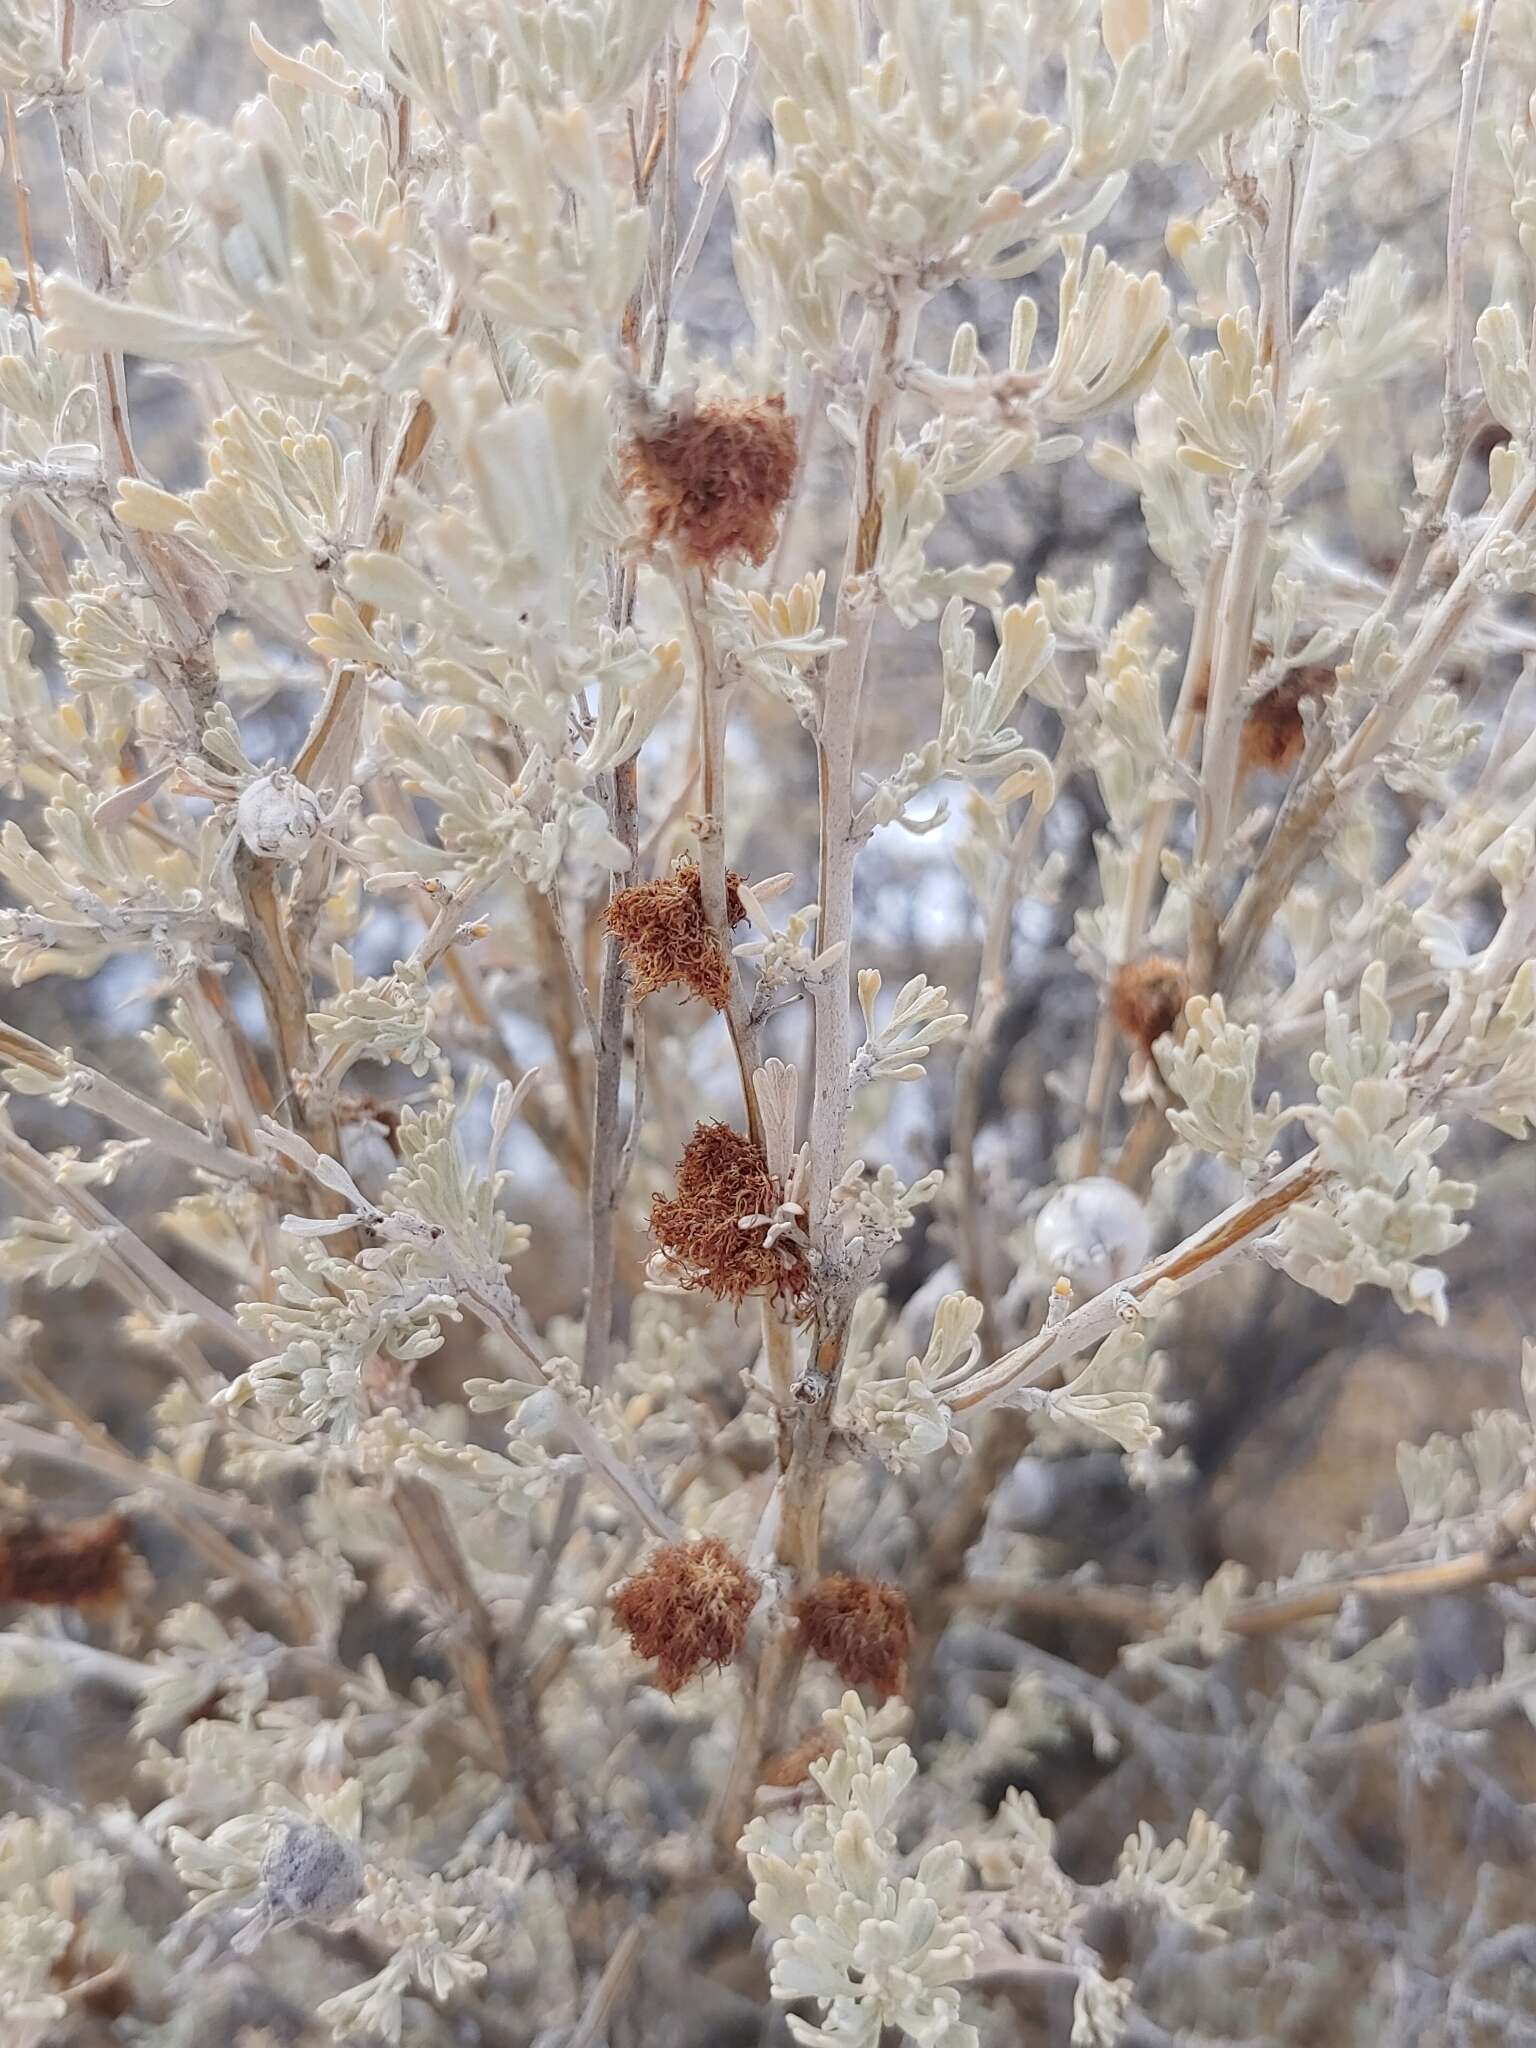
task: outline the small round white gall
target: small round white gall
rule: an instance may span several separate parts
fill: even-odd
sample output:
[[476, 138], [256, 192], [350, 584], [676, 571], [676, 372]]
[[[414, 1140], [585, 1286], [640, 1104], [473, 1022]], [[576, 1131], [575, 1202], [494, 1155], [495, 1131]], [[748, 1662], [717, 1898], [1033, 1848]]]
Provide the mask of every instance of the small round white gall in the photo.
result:
[[528, 1395], [519, 1405], [516, 1411], [518, 1434], [534, 1442], [547, 1442], [564, 1434], [567, 1423], [566, 1401], [554, 1387], [543, 1387]]
[[298, 859], [307, 852], [321, 824], [321, 803], [317, 794], [288, 770], [280, 767], [248, 784], [241, 792], [236, 805], [236, 829], [246, 848], [261, 859]]
[[1047, 1277], [1067, 1276], [1080, 1298], [1093, 1295], [1135, 1273], [1147, 1259], [1152, 1240], [1151, 1225], [1143, 1205], [1129, 1189], [1109, 1177], [1093, 1176], [1063, 1187], [1044, 1204], [1035, 1221], [1034, 1240], [1038, 1260]]
[[273, 1836], [262, 1863], [261, 1884], [268, 1910], [279, 1919], [330, 1919], [354, 1903], [362, 1892], [362, 1861], [356, 1849], [322, 1822], [288, 1821]]

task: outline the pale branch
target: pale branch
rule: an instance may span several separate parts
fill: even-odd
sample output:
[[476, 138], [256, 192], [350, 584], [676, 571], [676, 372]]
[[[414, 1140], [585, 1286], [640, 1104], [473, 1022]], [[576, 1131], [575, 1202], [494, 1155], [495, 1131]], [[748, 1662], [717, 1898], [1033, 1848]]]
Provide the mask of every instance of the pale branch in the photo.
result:
[[[169, 1502], [183, 1503], [213, 1521], [269, 1532], [276, 1524], [274, 1511], [236, 1494], [182, 1479], [177, 1474], [146, 1466], [126, 1453], [97, 1441], [72, 1441], [7, 1416], [0, 1418], [0, 1438], [21, 1456], [79, 1467], [107, 1481], [122, 1492], [162, 1496]], [[15, 1378], [8, 1363], [0, 1360], [0, 1369]]]
[[[260, 1356], [259, 1345], [226, 1309], [208, 1298], [164, 1261], [86, 1188], [56, 1180], [47, 1156], [36, 1150], [11, 1129], [0, 1127], [0, 1174], [33, 1210], [42, 1214], [63, 1210], [99, 1248], [102, 1273], [130, 1310], [141, 1310], [147, 1296], [167, 1316], [186, 1316], [224, 1343], [244, 1362]], [[188, 1370], [193, 1385], [204, 1394], [215, 1391], [221, 1382], [204, 1363]]]
[[[141, 1463], [8, 1340], [0, 1343], [0, 1370], [22, 1393], [48, 1411], [69, 1431], [102, 1474], [138, 1475], [135, 1492], [223, 1577], [245, 1586], [279, 1616], [291, 1640], [303, 1642], [313, 1635], [314, 1618], [303, 1592], [286, 1584], [267, 1559], [241, 1551], [217, 1525], [224, 1520], [252, 1530], [271, 1520], [258, 1509], [244, 1515], [230, 1515], [231, 1497]], [[10, 1434], [14, 1427], [30, 1442], [38, 1433], [0, 1419], [0, 1431], [19, 1447], [23, 1439]]]
[[748, 1133], [760, 1151], [764, 1149], [763, 1127], [751, 1078], [760, 1064], [757, 1033], [734, 953], [729, 913], [725, 829], [725, 723], [732, 692], [732, 676], [718, 654], [708, 613], [702, 572], [679, 578], [678, 591], [694, 647], [698, 687], [698, 750], [700, 766], [700, 812], [696, 825], [701, 901], [726, 967], [728, 988], [725, 1017], [738, 1069]]
[[1536, 517], [1536, 477], [1535, 473], [1518, 486], [1472, 548], [1451, 586], [1421, 620], [1383, 697], [1366, 715], [1346, 742], [1287, 797], [1268, 840], [1222, 928], [1218, 971], [1224, 986], [1235, 987], [1252, 961], [1268, 926], [1302, 870], [1316, 854], [1340, 804], [1361, 791], [1370, 772], [1465, 627], [1485, 600], [1487, 559], [1506, 536], [1522, 534]]
[[[1227, 560], [1227, 549], [1219, 547], [1212, 551], [1197, 601], [1171, 733], [1172, 751], [1177, 762], [1188, 763], [1200, 722], [1200, 694], [1209, 688]], [[1176, 809], [1173, 797], [1154, 797], [1139, 824], [1131, 873], [1120, 909], [1113, 956], [1107, 964], [1112, 972], [1134, 959], [1151, 921], [1163, 854]], [[1111, 1085], [1117, 1068], [1117, 1030], [1109, 1005], [1109, 981], [1100, 990], [1100, 1003], [1085, 1093], [1076, 1166], [1080, 1178], [1097, 1173], [1104, 1151], [1109, 1117]]]
[[1007, 1400], [1012, 1393], [1036, 1386], [1079, 1353], [1123, 1325], [1140, 1321], [1150, 1296], [1159, 1311], [1193, 1285], [1205, 1281], [1248, 1250], [1294, 1204], [1310, 1195], [1325, 1178], [1311, 1153], [1276, 1178], [1260, 1195], [1244, 1197], [1124, 1282], [1111, 1285], [997, 1361], [970, 1374], [946, 1396], [957, 1413], [970, 1417]]
[[[614, 1334], [618, 1218], [630, 1160], [620, 1116], [628, 978], [618, 941], [610, 936], [605, 939], [597, 1013], [588, 1207], [589, 1242], [583, 1365], [584, 1378], [601, 1387], [610, 1374]], [[628, 853], [632, 870], [638, 858], [638, 809], [636, 768], [630, 761], [614, 771], [609, 802], [610, 816], [615, 835]], [[638, 1100], [641, 1087], [640, 1045], [637, 1038], [633, 1086]]]
[[268, 1162], [231, 1147], [188, 1124], [98, 1070], [60, 1054], [13, 1026], [0, 1025], [0, 1059], [57, 1082], [57, 1093], [137, 1137], [147, 1139], [159, 1150], [202, 1172], [274, 1191], [278, 1178]]
[[[776, 1560], [792, 1581], [810, 1581], [819, 1569], [821, 1518], [830, 1471], [832, 1415], [853, 1303], [844, 1276], [830, 1196], [843, 1171], [849, 1108], [855, 781], [862, 687], [876, 620], [877, 593], [869, 587], [881, 529], [880, 464], [894, 430], [896, 364], [909, 353], [919, 311], [917, 298], [905, 294], [867, 319], [880, 336], [871, 353], [855, 466], [848, 538], [835, 615], [834, 641], [823, 679], [817, 740], [819, 783], [819, 880], [817, 946], [835, 957], [814, 988], [814, 1090], [809, 1133], [811, 1238], [821, 1261], [811, 1350], [792, 1387], [792, 1408], [780, 1440], [781, 1469], [773, 1507]], [[716, 1800], [710, 1832], [719, 1850], [731, 1852], [751, 1806], [762, 1760], [780, 1740], [797, 1688], [803, 1653], [795, 1632], [781, 1625], [770, 1632], [744, 1690], [742, 1717], [731, 1766]]]
[[[1347, 1603], [1358, 1600], [1391, 1606], [1536, 1577], [1536, 1552], [1523, 1548], [1536, 1516], [1536, 1489], [1525, 1489], [1494, 1516], [1494, 1538], [1482, 1546], [1449, 1559], [1383, 1567], [1364, 1564], [1341, 1575], [1301, 1583], [1237, 1600], [1221, 1615], [1220, 1632], [1239, 1639], [1257, 1639], [1337, 1615]], [[1104, 1626], [1124, 1635], [1161, 1638], [1174, 1629], [1189, 1603], [1177, 1595], [1090, 1583], [1012, 1583], [977, 1578], [950, 1589], [945, 1602], [953, 1612], [977, 1608]]]

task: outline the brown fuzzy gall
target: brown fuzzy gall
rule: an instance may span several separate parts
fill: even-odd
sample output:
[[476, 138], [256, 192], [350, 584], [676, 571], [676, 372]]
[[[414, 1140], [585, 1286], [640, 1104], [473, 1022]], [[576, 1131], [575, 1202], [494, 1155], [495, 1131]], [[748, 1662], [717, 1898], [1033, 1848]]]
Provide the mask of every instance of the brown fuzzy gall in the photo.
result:
[[122, 1957], [103, 1958], [89, 1947], [77, 1922], [66, 1947], [50, 1966], [50, 1980], [64, 1993], [77, 2010], [107, 2021], [118, 2019], [128, 2011], [132, 2001], [132, 1988], [126, 1960]]
[[612, 1612], [638, 1655], [656, 1661], [655, 1684], [672, 1695], [706, 1666], [721, 1667], [731, 1662], [741, 1649], [758, 1595], [758, 1584], [742, 1560], [719, 1538], [707, 1537], [695, 1542], [682, 1541], [657, 1551], [647, 1566], [618, 1589], [612, 1600]]
[[0, 1533], [0, 1603], [74, 1608], [89, 1611], [112, 1608], [126, 1599], [128, 1575], [135, 1555], [127, 1542], [129, 1523], [121, 1513], [111, 1512], [97, 1517], [52, 1525], [30, 1522]]
[[826, 1576], [797, 1599], [794, 1609], [808, 1651], [832, 1665], [847, 1685], [871, 1687], [883, 1698], [897, 1693], [905, 1682], [906, 1664], [911, 1642], [911, 1618], [906, 1595], [894, 1586], [846, 1574]]
[[780, 1790], [790, 1790], [808, 1782], [812, 1765], [829, 1757], [833, 1746], [830, 1736], [823, 1731], [809, 1735], [793, 1748], [771, 1759], [763, 1769], [759, 1782], [762, 1787]]
[[[1253, 702], [1244, 718], [1239, 741], [1239, 778], [1260, 770], [1279, 773], [1288, 772], [1300, 757], [1306, 740], [1301, 706], [1325, 700], [1335, 685], [1335, 672], [1327, 667], [1313, 666], [1291, 670]], [[1193, 708], [1203, 715], [1208, 711], [1210, 668], [1208, 663], [1193, 692]], [[1269, 643], [1258, 639], [1253, 645], [1250, 677], [1254, 679], [1274, 655]]]
[[1169, 956], [1154, 956], [1140, 961], [1127, 963], [1118, 969], [1110, 984], [1109, 1001], [1112, 1018], [1123, 1035], [1149, 1057], [1155, 1040], [1179, 1026], [1191, 990], [1185, 964]]
[[338, 1122], [344, 1124], [375, 1122], [381, 1126], [387, 1141], [393, 1150], [401, 1120], [398, 1106], [367, 1093], [341, 1093], [335, 1104], [335, 1115]]
[[679, 1163], [674, 1196], [653, 1195], [650, 1227], [654, 1242], [676, 1268], [684, 1286], [738, 1304], [750, 1295], [765, 1294], [787, 1301], [803, 1301], [810, 1289], [810, 1270], [803, 1248], [786, 1236], [770, 1247], [766, 1244], [767, 1224], [742, 1228], [742, 1218], [772, 1216], [784, 1193], [754, 1141], [722, 1122], [697, 1125]]
[[[1191, 703], [1193, 710], [1203, 716], [1208, 712], [1212, 672], [1212, 660], [1207, 656], [1193, 685]], [[1257, 676], [1262, 667], [1273, 658], [1273, 650], [1268, 641], [1261, 638], [1252, 643], [1249, 671], [1250, 679]]]
[[786, 413], [782, 395], [759, 400], [714, 401], [636, 433], [623, 452], [622, 473], [625, 486], [642, 498], [646, 513], [645, 541], [651, 546], [669, 540], [686, 563], [712, 571], [727, 557], [744, 557], [755, 565], [764, 561], [776, 541], [778, 516], [793, 486], [798, 458], [796, 424]]
[[1301, 757], [1306, 737], [1302, 711], [1303, 704], [1322, 702], [1334, 687], [1334, 671], [1320, 666], [1292, 670], [1255, 702], [1246, 715], [1240, 736], [1239, 761], [1241, 774], [1262, 770], [1278, 773], [1288, 772]]
[[[622, 890], [613, 897], [605, 915], [605, 929], [619, 943], [636, 1003], [667, 986], [680, 985], [718, 1011], [725, 1010], [730, 997], [731, 968], [703, 906], [700, 869], [693, 863], [683, 863], [669, 876]], [[745, 920], [746, 914], [739, 895], [740, 875], [727, 875], [727, 916], [732, 928]]]

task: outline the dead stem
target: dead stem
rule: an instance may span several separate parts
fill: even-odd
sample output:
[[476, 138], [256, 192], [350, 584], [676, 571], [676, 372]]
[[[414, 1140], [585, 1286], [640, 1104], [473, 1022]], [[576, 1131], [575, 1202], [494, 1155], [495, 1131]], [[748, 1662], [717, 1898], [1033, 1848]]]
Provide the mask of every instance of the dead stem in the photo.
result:
[[[843, 948], [814, 991], [815, 1057], [811, 1118], [809, 1219], [813, 1244], [821, 1260], [812, 1350], [792, 1390], [795, 1403], [781, 1433], [781, 1475], [778, 1485], [777, 1561], [791, 1590], [819, 1573], [821, 1516], [829, 1476], [832, 1415], [853, 1303], [828, 1202], [843, 1169], [848, 1123], [856, 754], [863, 683], [875, 622], [875, 606], [866, 582], [875, 563], [880, 533], [879, 467], [895, 423], [895, 365], [909, 354], [920, 305], [904, 295], [886, 308], [870, 366], [834, 636], [840, 643], [828, 661], [817, 741], [820, 803], [818, 948]], [[751, 1808], [764, 1757], [783, 1747], [783, 1734], [799, 1682], [803, 1651], [798, 1634], [781, 1622], [770, 1629], [745, 1694], [736, 1750], [712, 1816], [711, 1832], [718, 1851], [730, 1855]]]
[[[1222, 1618], [1222, 1633], [1240, 1638], [1258, 1639], [1337, 1614], [1352, 1599], [1402, 1604], [1495, 1583], [1513, 1583], [1536, 1576], [1536, 1556], [1518, 1549], [1536, 1517], [1536, 1487], [1523, 1490], [1497, 1517], [1495, 1536], [1486, 1546], [1447, 1561], [1385, 1568], [1366, 1566], [1342, 1576], [1237, 1601]], [[1102, 1625], [1127, 1635], [1156, 1637], [1165, 1634], [1185, 1604], [1178, 1597], [1103, 1586], [1013, 1585], [977, 1580], [950, 1590], [945, 1605], [952, 1611], [982, 1608]]]
[[695, 570], [680, 578], [678, 586], [693, 640], [698, 679], [698, 745], [700, 765], [700, 812], [695, 825], [703, 906], [728, 971], [728, 995], [724, 1013], [738, 1069], [748, 1133], [760, 1153], [764, 1150], [764, 1136], [752, 1076], [761, 1063], [755, 1027], [732, 949], [724, 827], [725, 760], [725, 720], [732, 684], [719, 661], [707, 612], [703, 572]]
[[22, 172], [22, 162], [13, 95], [7, 91], [3, 97], [6, 152], [10, 166], [17, 227], [28, 284], [29, 310], [34, 320], [42, 320], [45, 316], [31, 228], [31, 192]]

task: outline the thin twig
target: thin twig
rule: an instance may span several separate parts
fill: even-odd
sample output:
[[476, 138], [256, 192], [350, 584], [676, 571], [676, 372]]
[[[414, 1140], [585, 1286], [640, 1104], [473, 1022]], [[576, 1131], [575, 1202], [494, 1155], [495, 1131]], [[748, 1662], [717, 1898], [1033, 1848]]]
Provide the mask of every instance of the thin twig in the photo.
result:
[[23, 175], [20, 147], [13, 95], [7, 91], [3, 97], [6, 152], [9, 160], [17, 226], [28, 284], [29, 310], [35, 321], [45, 317], [31, 229], [30, 189]]
[[[1335, 1615], [1351, 1600], [1404, 1603], [1536, 1577], [1536, 1553], [1517, 1548], [1536, 1516], [1536, 1489], [1526, 1489], [1499, 1515], [1494, 1539], [1483, 1548], [1452, 1559], [1418, 1565], [1362, 1569], [1345, 1575], [1235, 1602], [1222, 1618], [1221, 1633], [1245, 1639], [1262, 1638]], [[951, 1610], [999, 1609], [1046, 1618], [1102, 1625], [1131, 1636], [1162, 1637], [1176, 1621], [1182, 1604], [1178, 1598], [1121, 1587], [1064, 1584], [1020, 1585], [975, 1579], [951, 1590], [946, 1599]]]
[[[818, 947], [842, 949], [813, 992], [816, 1038], [809, 1146], [811, 1185], [808, 1219], [824, 1277], [813, 1324], [811, 1354], [793, 1387], [794, 1405], [781, 1436], [781, 1474], [774, 1499], [777, 1563], [789, 1582], [812, 1579], [819, 1569], [821, 1515], [830, 1473], [832, 1415], [853, 1303], [829, 1199], [843, 1169], [848, 1119], [856, 753], [863, 683], [877, 613], [867, 581], [876, 562], [881, 528], [879, 473], [894, 426], [896, 365], [910, 353], [919, 307], [915, 297], [902, 296], [885, 308], [869, 367], [843, 571], [817, 735], [820, 800]], [[715, 1803], [710, 1829], [718, 1850], [731, 1853], [751, 1805], [762, 1760], [778, 1743], [796, 1691], [802, 1658], [797, 1632], [781, 1624], [772, 1630], [750, 1675], [733, 1762]]]
[[1448, 590], [1422, 620], [1403, 655], [1386, 695], [1369, 711], [1348, 741], [1286, 802], [1262, 854], [1221, 930], [1220, 973], [1228, 987], [1236, 985], [1280, 905], [1284, 902], [1301, 870], [1314, 856], [1340, 802], [1361, 788], [1368, 770], [1398, 732], [1417, 699], [1468, 622], [1487, 599], [1485, 570], [1491, 556], [1509, 535], [1523, 533], [1536, 517], [1536, 477], [1530, 477], [1517, 489], [1484, 531]]
[[[234, 1317], [161, 1260], [127, 1225], [111, 1213], [88, 1189], [56, 1180], [48, 1159], [10, 1129], [0, 1128], [0, 1173], [33, 1208], [45, 1214], [62, 1209], [94, 1238], [100, 1249], [103, 1276], [111, 1280], [130, 1309], [142, 1310], [146, 1293], [166, 1313], [190, 1316], [229, 1345], [243, 1361], [253, 1361], [262, 1355], [259, 1341], [237, 1323]], [[205, 1367], [189, 1376], [200, 1393], [213, 1393], [222, 1383]]]
[[189, 1125], [104, 1074], [73, 1059], [68, 1059], [15, 1027], [0, 1024], [0, 1059], [46, 1078], [55, 1079], [70, 1102], [89, 1109], [137, 1137], [149, 1139], [157, 1150], [218, 1178], [249, 1182], [262, 1187], [273, 1187], [278, 1179], [268, 1161], [237, 1151]]
[[693, 641], [698, 681], [698, 722], [700, 770], [700, 809], [696, 832], [702, 905], [726, 965], [728, 989], [725, 1017], [737, 1063], [748, 1132], [760, 1151], [764, 1150], [764, 1135], [752, 1077], [760, 1063], [756, 1030], [732, 949], [725, 846], [725, 717], [731, 694], [731, 680], [717, 653], [701, 572], [681, 578], [680, 590]]
[[24, 1456], [82, 1468], [110, 1481], [122, 1491], [134, 1492], [142, 1490], [185, 1502], [210, 1519], [263, 1530], [275, 1524], [273, 1512], [236, 1494], [220, 1492], [143, 1465], [124, 1452], [94, 1444], [73, 1442], [8, 1417], [0, 1417], [0, 1440]]
[[604, 2033], [607, 2021], [638, 1961], [646, 1934], [646, 1923], [638, 1922], [627, 1930], [613, 1951], [591, 1995], [575, 2030], [568, 2038], [564, 2048], [594, 2048]]
[[[48, 1378], [41, 1369], [6, 1343], [0, 1345], [0, 1371], [31, 1399], [47, 1409], [74, 1434], [83, 1448], [96, 1454], [104, 1469], [137, 1475], [138, 1490], [215, 1570], [245, 1586], [279, 1614], [292, 1642], [305, 1642], [313, 1635], [314, 1617], [304, 1595], [261, 1561], [238, 1549], [215, 1524], [220, 1518], [255, 1525], [261, 1514], [231, 1515], [226, 1497], [184, 1481], [179, 1491], [183, 1506], [173, 1505], [177, 1490], [162, 1488], [163, 1473], [138, 1463], [115, 1438]], [[0, 1432], [11, 1427], [0, 1419]]]

